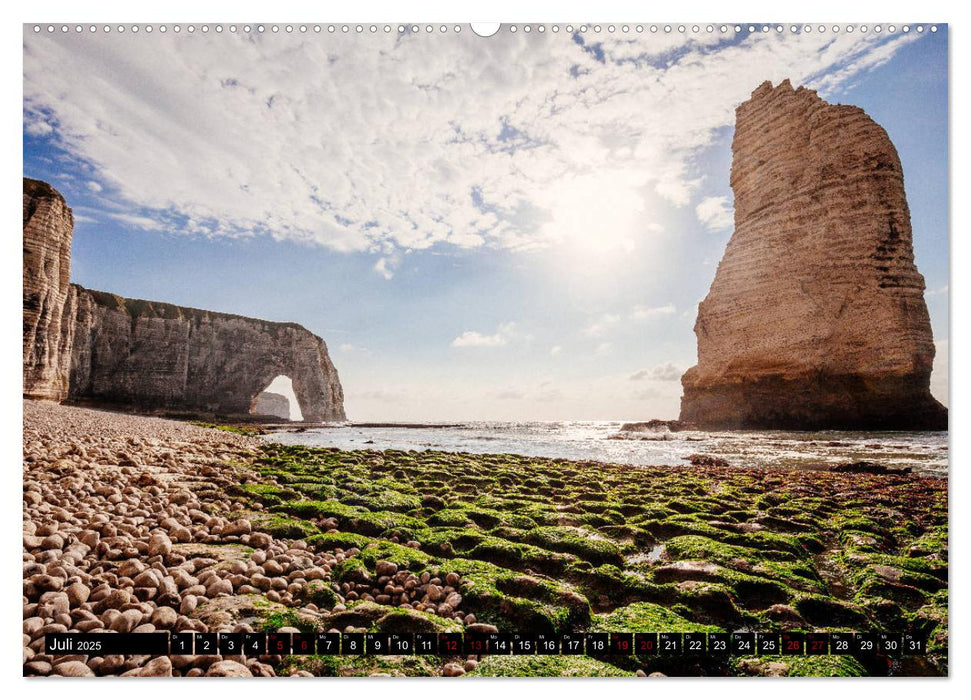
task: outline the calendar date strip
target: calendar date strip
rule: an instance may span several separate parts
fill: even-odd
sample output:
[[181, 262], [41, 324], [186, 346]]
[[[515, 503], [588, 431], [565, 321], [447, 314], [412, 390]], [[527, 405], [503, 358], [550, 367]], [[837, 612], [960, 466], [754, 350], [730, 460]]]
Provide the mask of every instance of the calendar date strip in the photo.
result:
[[637, 655], [685, 656], [864, 655], [905, 656], [926, 653], [926, 640], [911, 634], [876, 632], [843, 632], [821, 633], [783, 632], [683, 633], [678, 632], [537, 634], [523, 633], [468, 634], [454, 633], [170, 633], [53, 633], [45, 635], [45, 652], [52, 655], [181, 655], [220, 654], [225, 656], [304, 655], [431, 655], [444, 656], [477, 655], [584, 655], [592, 656]]

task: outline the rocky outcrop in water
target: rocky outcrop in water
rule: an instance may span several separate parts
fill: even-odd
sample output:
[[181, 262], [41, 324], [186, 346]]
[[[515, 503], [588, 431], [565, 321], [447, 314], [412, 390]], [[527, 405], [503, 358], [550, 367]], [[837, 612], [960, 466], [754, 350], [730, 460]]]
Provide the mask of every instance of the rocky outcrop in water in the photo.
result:
[[68, 284], [71, 229], [70, 211], [59, 194], [47, 185], [24, 179], [24, 396], [110, 406], [141, 411], [191, 412], [224, 415], [250, 414], [258, 396], [278, 374], [290, 377], [305, 420], [314, 422], [345, 420], [342, 387], [324, 341], [298, 324], [274, 322], [156, 302], [131, 299]]
[[23, 396], [29, 398], [61, 401], [67, 396], [71, 341], [73, 326], [70, 314], [65, 314], [70, 288], [70, 259], [73, 228], [73, 215], [62, 196], [48, 184], [37, 180], [23, 178]]
[[274, 416], [286, 420], [290, 420], [290, 402], [288, 398], [278, 393], [265, 391], [258, 395], [254, 406], [253, 413], [257, 415]]
[[764, 82], [736, 112], [731, 181], [735, 202], [735, 228], [708, 294], [700, 306], [695, 327], [699, 363], [684, 374], [681, 419], [707, 428], [878, 429], [947, 429], [947, 411], [928, 391], [935, 348], [923, 292], [924, 282], [914, 263], [911, 226], [899, 156], [885, 131], [857, 107], [827, 104], [813, 91], [784, 82], [776, 87]]

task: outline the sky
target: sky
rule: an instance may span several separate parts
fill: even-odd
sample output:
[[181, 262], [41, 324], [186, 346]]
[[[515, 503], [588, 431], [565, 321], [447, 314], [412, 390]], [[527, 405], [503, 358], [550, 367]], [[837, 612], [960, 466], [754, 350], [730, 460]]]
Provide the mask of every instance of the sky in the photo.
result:
[[92, 289], [281, 321], [297, 321], [326, 340], [345, 390], [347, 416], [353, 420], [590, 420], [675, 418], [679, 409], [680, 374], [695, 361], [694, 319], [731, 232], [730, 149], [735, 108], [764, 80], [807, 85], [829, 101], [859, 105], [890, 134], [903, 164], [918, 267], [927, 281], [927, 301], [938, 351], [931, 391], [947, 403], [948, 291], [947, 32], [831, 31], [753, 31], [623, 31], [502, 31], [486, 39], [464, 31], [365, 31], [249, 32], [94, 32], [24, 32], [24, 174], [52, 182], [76, 213], [71, 279]]

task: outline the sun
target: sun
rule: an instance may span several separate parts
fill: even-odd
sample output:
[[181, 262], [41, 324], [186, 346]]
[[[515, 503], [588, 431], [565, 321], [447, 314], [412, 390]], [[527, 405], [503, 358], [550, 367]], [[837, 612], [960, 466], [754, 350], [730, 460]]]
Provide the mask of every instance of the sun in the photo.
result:
[[606, 268], [621, 262], [624, 258], [633, 254], [643, 245], [645, 233], [657, 227], [646, 215], [644, 199], [640, 192], [644, 186], [644, 173], [627, 170], [614, 170], [585, 173], [562, 179], [548, 197], [552, 220], [544, 225], [543, 234], [562, 255], [573, 264], [586, 269]]

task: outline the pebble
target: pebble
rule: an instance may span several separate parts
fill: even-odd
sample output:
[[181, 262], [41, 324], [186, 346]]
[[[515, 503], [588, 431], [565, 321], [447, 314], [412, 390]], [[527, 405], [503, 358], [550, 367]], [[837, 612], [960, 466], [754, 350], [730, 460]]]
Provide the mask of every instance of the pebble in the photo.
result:
[[389, 577], [394, 575], [397, 573], [398, 569], [397, 565], [391, 562], [385, 561], [376, 561], [376, 572], [379, 577], [387, 576]]
[[257, 532], [250, 534], [248, 543], [250, 547], [261, 549], [267, 549], [273, 544], [273, 538], [265, 533]]
[[174, 627], [178, 619], [178, 613], [171, 607], [164, 606], [156, 609], [152, 614], [150, 620], [155, 627], [161, 629], [170, 629]]
[[66, 677], [83, 677], [94, 676], [94, 672], [82, 661], [73, 660], [60, 663], [52, 667], [52, 674], [59, 675]]
[[30, 674], [42, 676], [46, 676], [51, 672], [52, 668], [51, 664], [49, 662], [35, 659], [30, 661], [24, 665], [24, 672]]
[[156, 657], [143, 666], [124, 672], [121, 676], [156, 677], [172, 677], [173, 665], [169, 657], [164, 656], [162, 657]]
[[172, 548], [172, 543], [168, 535], [161, 533], [157, 533], [150, 538], [148, 544], [148, 552], [149, 556], [165, 555], [171, 552]]
[[452, 662], [444, 665], [442, 673], [444, 677], [456, 677], [464, 675], [466, 671], [462, 666], [457, 663]]
[[77, 608], [86, 603], [90, 595], [90, 588], [80, 582], [74, 582], [67, 587], [66, 592], [71, 608]]
[[263, 565], [263, 571], [269, 576], [273, 577], [278, 576], [284, 573], [284, 568], [281, 563], [273, 559], [269, 559]]
[[251, 677], [254, 675], [249, 668], [239, 662], [228, 660], [223, 660], [210, 665], [205, 673], [206, 676], [215, 677]]

